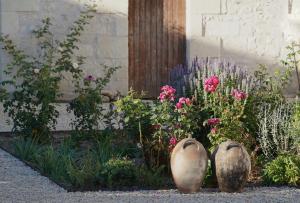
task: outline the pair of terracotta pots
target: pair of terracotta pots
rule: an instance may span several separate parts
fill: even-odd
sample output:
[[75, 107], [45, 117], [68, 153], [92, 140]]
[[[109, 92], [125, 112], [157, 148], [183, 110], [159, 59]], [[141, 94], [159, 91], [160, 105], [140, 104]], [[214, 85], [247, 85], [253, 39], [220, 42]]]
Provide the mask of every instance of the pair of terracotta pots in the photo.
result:
[[[171, 168], [174, 181], [178, 189], [179, 190], [184, 193], [194, 193], [199, 191], [201, 187], [207, 171], [208, 159], [207, 153], [202, 144], [191, 138], [186, 138], [179, 142], [175, 147], [171, 155]], [[251, 163], [249, 155], [244, 147], [239, 143], [232, 141], [226, 141], [219, 145], [212, 154], [212, 169], [217, 179], [221, 191], [226, 192], [241, 192], [247, 180], [251, 167]]]

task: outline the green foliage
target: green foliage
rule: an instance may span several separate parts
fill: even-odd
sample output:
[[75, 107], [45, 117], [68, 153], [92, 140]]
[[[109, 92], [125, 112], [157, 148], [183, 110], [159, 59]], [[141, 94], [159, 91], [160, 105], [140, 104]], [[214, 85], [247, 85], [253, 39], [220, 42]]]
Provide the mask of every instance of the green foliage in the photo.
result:
[[300, 157], [296, 155], [286, 154], [282, 154], [284, 155], [280, 155], [275, 159], [267, 164], [264, 170], [263, 177], [264, 181], [269, 184], [273, 183], [278, 184], [287, 184], [295, 186], [300, 185]]
[[154, 188], [158, 188], [165, 185], [166, 177], [164, 174], [165, 166], [161, 166], [157, 168], [150, 169], [146, 167], [140, 167], [136, 169], [137, 171], [137, 183], [142, 187]]
[[259, 133], [258, 139], [261, 148], [264, 155], [267, 159], [273, 159], [278, 155], [284, 153], [292, 153], [292, 154], [297, 152], [297, 146], [299, 142], [299, 135], [297, 131], [298, 126], [297, 115], [297, 109], [298, 104], [292, 103], [282, 103], [284, 104], [279, 104], [274, 108], [270, 105], [266, 104], [262, 106], [260, 112], [258, 116], [259, 122], [258, 135]]
[[107, 162], [112, 158], [121, 158], [123, 154], [120, 148], [122, 147], [113, 148], [112, 140], [111, 136], [104, 136], [99, 139], [95, 141], [94, 146], [92, 149], [92, 152], [94, 156], [101, 164], [105, 164]]
[[[10, 56], [11, 60], [4, 72], [10, 79], [1, 82], [1, 93], [0, 101], [3, 101], [4, 111], [7, 112], [14, 122], [13, 132], [24, 137], [31, 137], [40, 142], [50, 142], [50, 131], [55, 128], [57, 118], [59, 113], [56, 109], [55, 102], [61, 95], [59, 92], [59, 84], [62, 79], [63, 72], [69, 72], [77, 79], [80, 75], [81, 71], [75, 67], [73, 61], [77, 61], [77, 66], [83, 64], [83, 57], [74, 55], [74, 50], [78, 49], [76, 44], [79, 40], [80, 35], [84, 29], [84, 25], [88, 24], [90, 18], [92, 18], [93, 8], [88, 8], [87, 11], [82, 12], [79, 18], [70, 28], [70, 32], [63, 41], [55, 40], [53, 35], [50, 29], [52, 25], [49, 18], [42, 20], [42, 26], [32, 33], [38, 42], [39, 57], [29, 56], [24, 51], [19, 49], [8, 36], [1, 36], [0, 41], [2, 45], [2, 49]], [[12, 95], [4, 92], [7, 88], [13, 89]]]
[[106, 179], [107, 185], [109, 188], [119, 188], [131, 186], [135, 186], [137, 178], [136, 173], [136, 169], [134, 164], [132, 161], [124, 159], [110, 159], [104, 166], [102, 171], [102, 175], [107, 178]]
[[[93, 76], [88, 76], [84, 79], [82, 87], [80, 84], [80, 81], [76, 81], [76, 93], [79, 95], [71, 101], [67, 109], [69, 113], [74, 113], [75, 117], [71, 125], [75, 129], [74, 136], [80, 139], [86, 139], [95, 136], [98, 132], [100, 128], [100, 125], [105, 123], [105, 118], [104, 110], [102, 106], [102, 97], [101, 93], [103, 89], [109, 82], [113, 73], [120, 67], [110, 67], [104, 66], [104, 71], [105, 73], [103, 77], [97, 78]], [[82, 80], [79, 77], [78, 80]]]
[[142, 140], [143, 138], [140, 136], [149, 136], [150, 120], [150, 109], [151, 109], [149, 104], [141, 100], [141, 96], [139, 95], [131, 89], [128, 93], [128, 95], [118, 100], [114, 103], [116, 107], [116, 110], [121, 119], [122, 124], [127, 133], [130, 137], [132, 139], [136, 142], [143, 143]]
[[79, 160], [72, 158], [67, 159], [65, 164], [66, 166], [66, 173], [68, 182], [75, 188], [84, 189], [94, 188], [96, 186], [101, 184], [102, 183], [101, 178], [99, 175], [101, 171], [101, 165], [99, 161], [90, 153], [88, 153], [82, 157], [81, 156]]
[[203, 185], [205, 186], [209, 186], [207, 187], [214, 185], [214, 178], [215, 178], [213, 174], [211, 163], [210, 159], [209, 161], [208, 159], [208, 165], [206, 175], [203, 181]]
[[287, 82], [290, 77], [290, 76], [293, 71], [296, 73], [298, 85], [298, 95], [300, 92], [300, 80], [299, 69], [300, 58], [299, 60], [300, 52], [300, 44], [296, 43], [297, 42], [292, 42], [288, 47], [287, 45], [287, 49], [289, 52], [286, 59], [282, 61], [283, 65], [285, 65], [289, 71], [288, 73], [288, 77], [286, 77], [286, 80]]
[[297, 100], [294, 107], [294, 114], [292, 116], [292, 128], [291, 133], [293, 142], [293, 146], [291, 146], [295, 149], [292, 149], [300, 155], [300, 104], [298, 100]]
[[36, 144], [34, 140], [30, 139], [29, 139], [20, 138], [16, 140], [14, 144], [14, 152], [16, 155], [18, 157], [23, 160], [28, 161], [34, 161], [36, 157], [40, 150], [39, 149]]

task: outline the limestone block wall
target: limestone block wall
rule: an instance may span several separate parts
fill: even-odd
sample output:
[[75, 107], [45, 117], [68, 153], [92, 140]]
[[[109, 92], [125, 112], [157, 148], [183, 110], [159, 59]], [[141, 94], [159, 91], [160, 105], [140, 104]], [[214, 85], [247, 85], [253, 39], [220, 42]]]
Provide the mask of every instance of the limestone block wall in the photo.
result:
[[[0, 0], [0, 32], [4, 34], [9, 34], [15, 43], [28, 54], [37, 55], [36, 45], [37, 43], [31, 34], [32, 30], [36, 28], [36, 26], [41, 24], [41, 20], [46, 17], [51, 17], [53, 26], [52, 30], [58, 39], [62, 39], [68, 31], [68, 27], [78, 18], [80, 12], [86, 4], [97, 4], [97, 12], [95, 17], [82, 35], [81, 40], [79, 53], [87, 58], [87, 64], [83, 67], [85, 73], [100, 76], [102, 73], [102, 68], [100, 64], [113, 65], [122, 67], [113, 77], [111, 81], [105, 89], [113, 92], [119, 90], [122, 94], [126, 94], [128, 89], [128, 0]], [[60, 104], [57, 107], [61, 115], [58, 119], [57, 130], [70, 130], [70, 121], [73, 116], [66, 112], [66, 104]], [[61, 84], [61, 89], [66, 100], [70, 99], [73, 95], [71, 83], [66, 75], [67, 80]], [[12, 127], [12, 123], [6, 124], [7, 116], [2, 113], [2, 108], [0, 104], [0, 132], [6, 132], [10, 131]], [[9, 59], [1, 49], [0, 54], [0, 80], [6, 77], [3, 73], [3, 68]]]
[[[247, 65], [252, 71], [258, 63], [263, 63], [275, 68], [286, 55], [286, 51], [285, 47], [293, 40], [300, 41], [300, 0], [201, 0], [187, 0], [187, 36], [188, 58], [191, 59], [195, 56], [202, 56], [223, 57], [230, 58], [239, 63]], [[286, 93], [291, 94], [295, 93], [296, 87], [295, 83], [289, 87]]]
[[[52, 30], [58, 39], [62, 39], [68, 32], [68, 28], [78, 17], [80, 11], [84, 9], [84, 5], [89, 4], [96, 4], [98, 10], [95, 17], [82, 35], [81, 40], [79, 54], [87, 57], [86, 64], [83, 68], [86, 74], [101, 75], [102, 71], [101, 64], [121, 66], [122, 67], [113, 77], [111, 83], [105, 88], [108, 90], [118, 90], [124, 94], [128, 91], [128, 78], [128, 0], [120, 0], [116, 1], [112, 0], [0, 0], [1, 14], [1, 24], [0, 31], [4, 34], [8, 34], [20, 48], [26, 50], [27, 54], [37, 55], [36, 42], [32, 36], [31, 31], [41, 24], [41, 20], [46, 17], [50, 17], [54, 26]], [[61, 86], [62, 90], [65, 95], [66, 99], [72, 96], [71, 86], [70, 81], [65, 81]], [[3, 67], [7, 62], [8, 58], [5, 54], [1, 52], [1, 71]], [[0, 80], [6, 76], [2, 72]]]

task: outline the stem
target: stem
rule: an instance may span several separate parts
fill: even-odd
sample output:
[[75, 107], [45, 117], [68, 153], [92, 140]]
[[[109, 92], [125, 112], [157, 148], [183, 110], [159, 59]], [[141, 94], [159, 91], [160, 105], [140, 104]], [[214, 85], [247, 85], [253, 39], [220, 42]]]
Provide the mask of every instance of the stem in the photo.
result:
[[139, 137], [140, 141], [140, 144], [143, 146], [142, 134], [141, 123], [139, 120], [139, 133], [140, 139]]
[[294, 47], [294, 45], [292, 45], [293, 57], [293, 62], [295, 67], [298, 83], [298, 90], [300, 93], [300, 78], [298, 69], [298, 65], [296, 57], [296, 53]]

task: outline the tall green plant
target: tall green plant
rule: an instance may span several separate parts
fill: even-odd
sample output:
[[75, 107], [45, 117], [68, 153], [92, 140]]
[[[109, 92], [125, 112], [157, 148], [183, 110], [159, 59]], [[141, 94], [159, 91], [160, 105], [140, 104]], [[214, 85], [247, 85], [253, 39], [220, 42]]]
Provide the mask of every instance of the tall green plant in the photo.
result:
[[104, 71], [105, 73], [103, 77], [99, 77], [97, 78], [91, 75], [89, 75], [84, 78], [83, 85], [80, 84], [80, 77], [76, 82], [76, 92], [78, 96], [70, 102], [68, 108], [67, 107], [68, 112], [74, 113], [75, 117], [71, 124], [75, 131], [73, 134], [79, 138], [87, 138], [95, 136], [100, 131], [101, 127], [105, 127], [105, 119], [106, 119], [104, 109], [102, 105], [102, 95], [101, 93], [103, 89], [109, 82], [113, 74], [120, 67], [112, 67], [104, 66]]
[[[4, 72], [8, 79], [4, 81], [0, 84], [5, 93], [2, 93], [0, 98], [3, 103], [4, 109], [12, 119], [14, 123], [13, 133], [27, 137], [32, 137], [39, 142], [46, 142], [50, 140], [50, 131], [55, 128], [57, 118], [59, 113], [56, 109], [55, 101], [61, 96], [59, 89], [59, 84], [63, 77], [63, 73], [70, 72], [75, 79], [81, 76], [81, 70], [77, 68], [85, 61], [83, 57], [74, 55], [74, 51], [79, 48], [77, 45], [80, 36], [83, 31], [85, 26], [93, 16], [94, 8], [90, 7], [85, 11], [81, 12], [79, 19], [75, 21], [70, 28], [70, 32], [63, 41], [55, 40], [54, 36], [50, 29], [52, 25], [49, 18], [43, 19], [41, 27], [33, 31], [33, 34], [39, 43], [38, 49], [40, 53], [38, 57], [26, 55], [25, 51], [19, 49], [8, 36], [1, 36], [0, 41], [3, 50], [7, 52], [11, 59]], [[11, 95], [6, 91], [7, 87], [13, 89]]]

